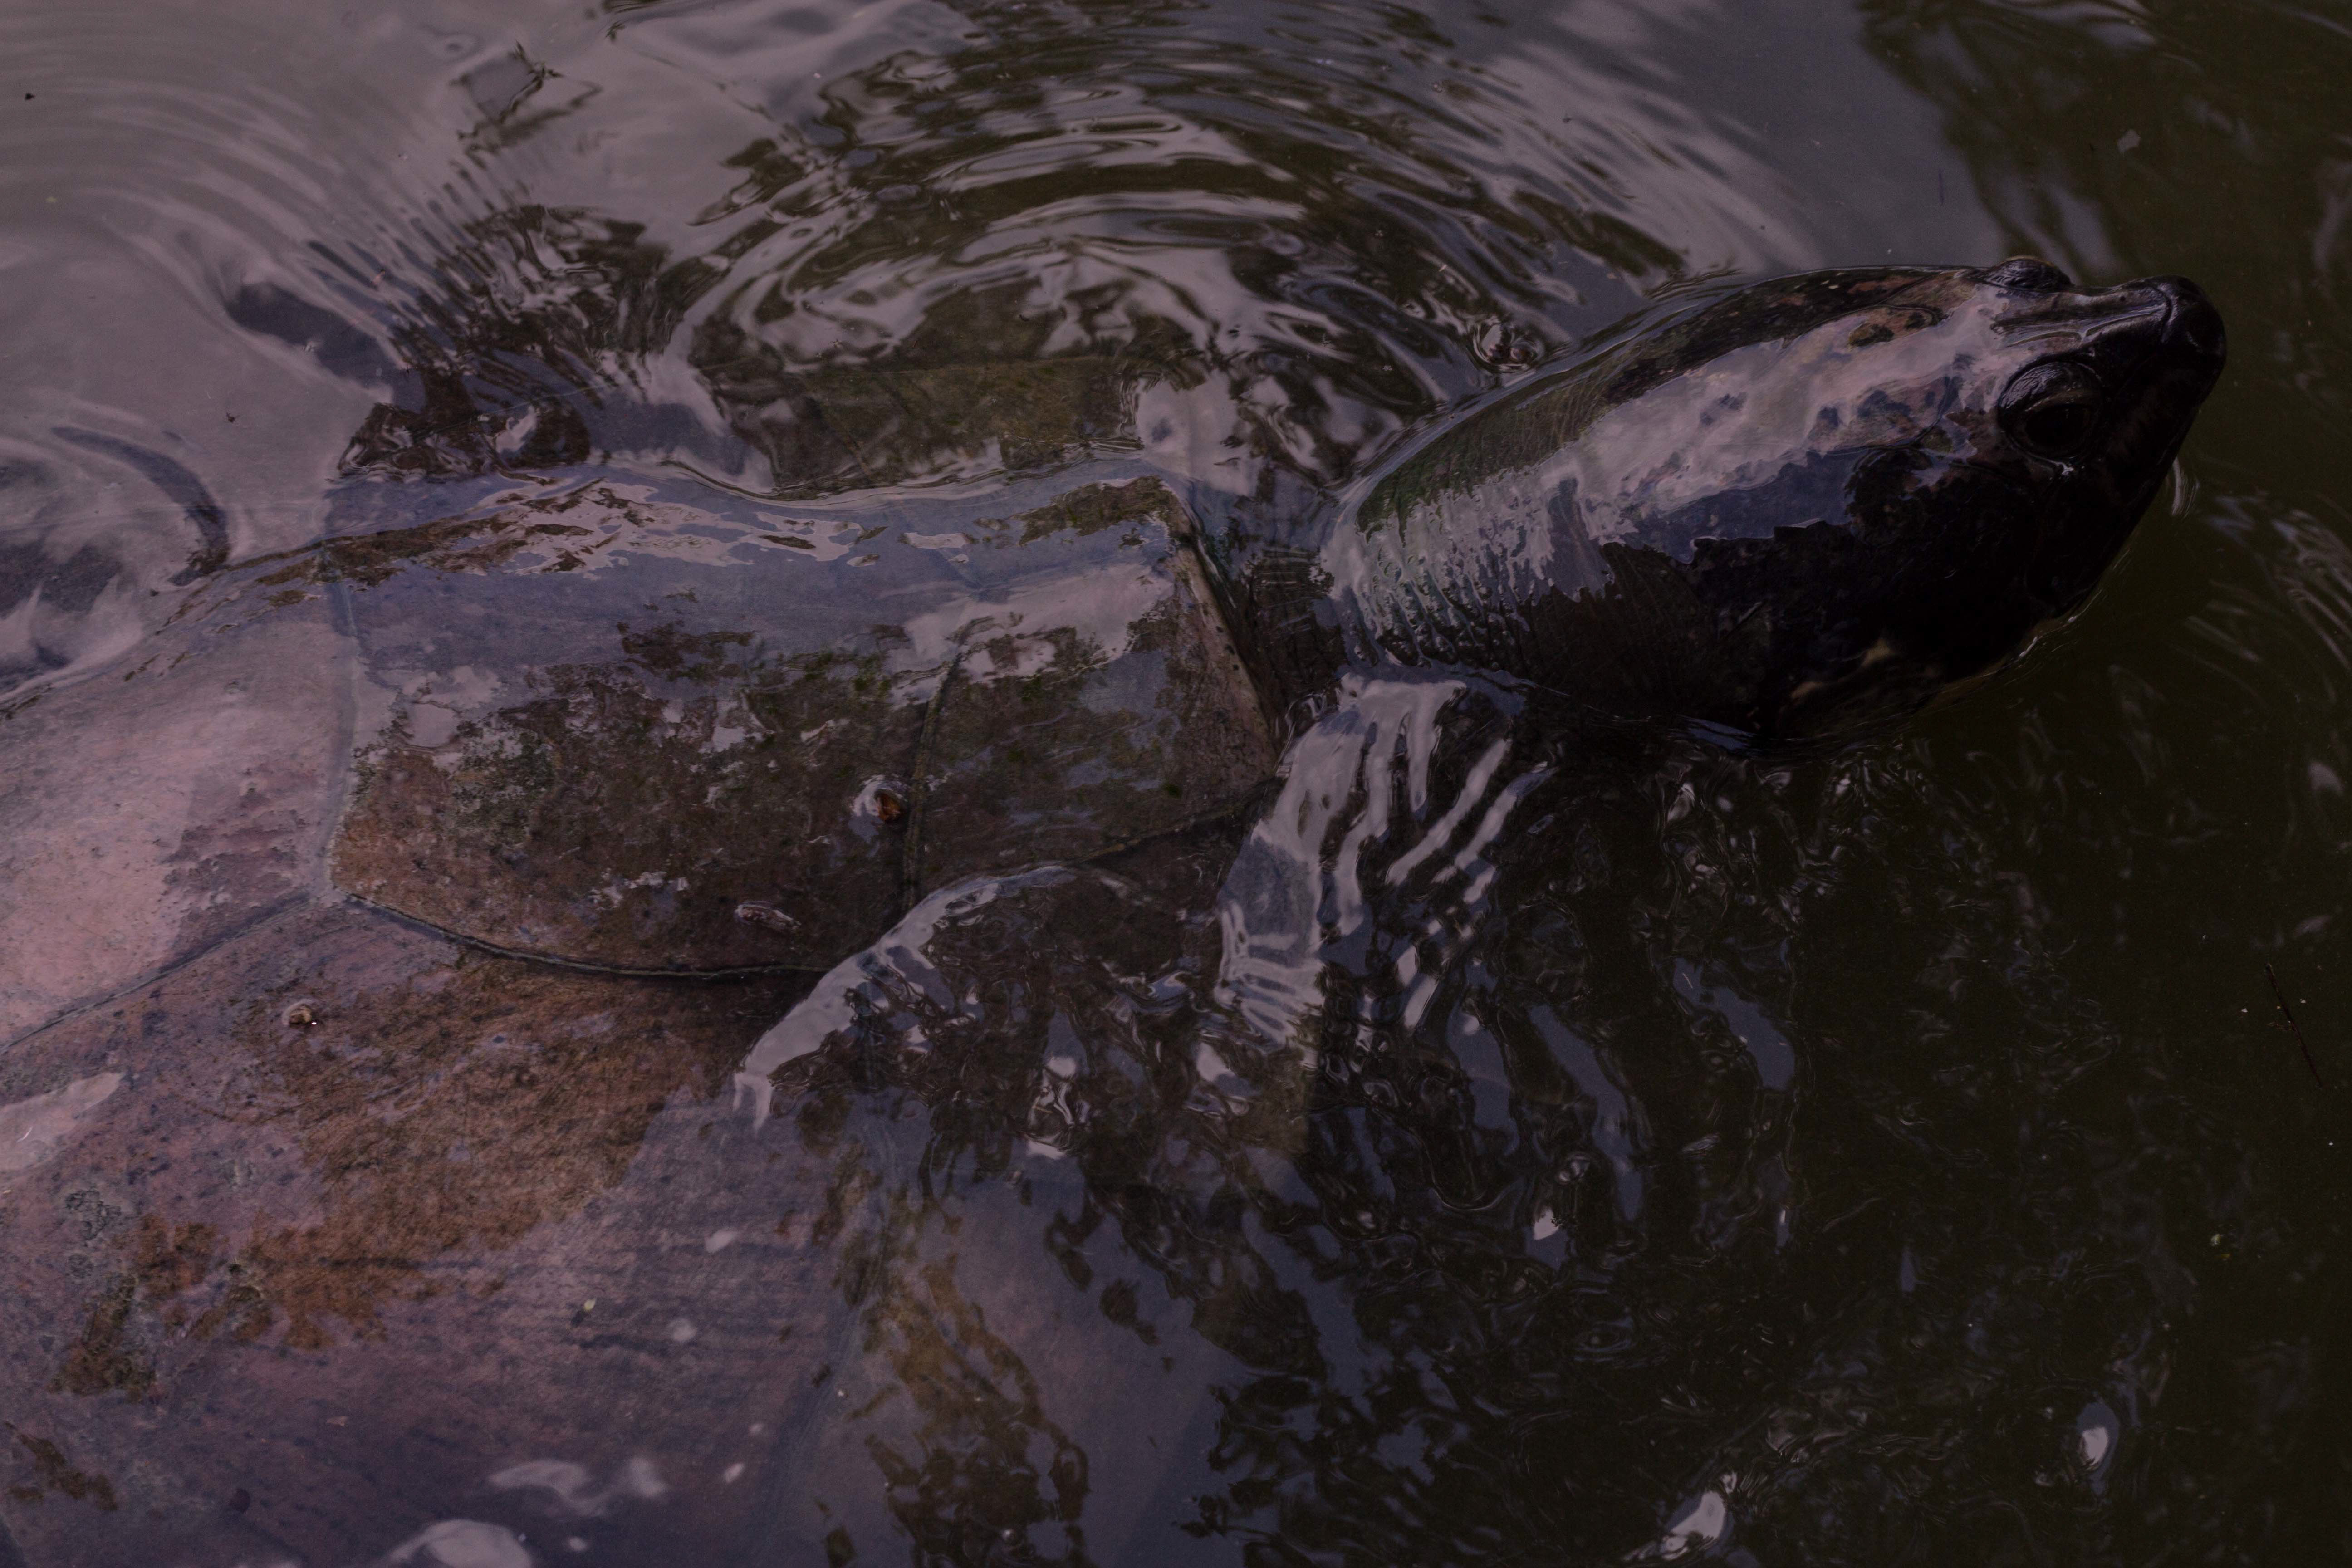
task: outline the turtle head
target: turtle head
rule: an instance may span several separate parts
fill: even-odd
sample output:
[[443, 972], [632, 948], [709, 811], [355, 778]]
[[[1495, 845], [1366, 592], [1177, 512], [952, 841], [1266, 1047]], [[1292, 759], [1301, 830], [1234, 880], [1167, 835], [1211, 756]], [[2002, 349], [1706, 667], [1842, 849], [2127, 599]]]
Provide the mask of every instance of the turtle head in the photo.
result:
[[2220, 317], [2195, 285], [2171, 278], [2084, 290], [2048, 263], [2022, 258], [1989, 269], [1877, 268], [1802, 274], [1738, 289], [1572, 368], [1531, 381], [1407, 453], [1371, 484], [1322, 555], [1342, 625], [1352, 616], [1379, 656], [1494, 668], [1615, 714], [1680, 719], [1766, 741], [1837, 733], [1902, 715], [2011, 658], [2042, 625], [2081, 605], [2159, 489], [2223, 358]]
[[2009, 658], [2046, 622], [2080, 606], [2158, 490], [2224, 356], [2220, 316], [2194, 284], [2170, 277], [2085, 290], [2048, 263], [2021, 258], [1991, 268], [1820, 273], [1750, 288], [1700, 311], [1623, 361], [1602, 413], [1580, 434], [1565, 469], [1574, 515], [1561, 518], [1606, 563], [1600, 593], [1579, 595], [1604, 617], [1652, 616], [1643, 633], [1669, 657], [1650, 666], [1646, 705], [1764, 738], [1832, 733], [1904, 712]]

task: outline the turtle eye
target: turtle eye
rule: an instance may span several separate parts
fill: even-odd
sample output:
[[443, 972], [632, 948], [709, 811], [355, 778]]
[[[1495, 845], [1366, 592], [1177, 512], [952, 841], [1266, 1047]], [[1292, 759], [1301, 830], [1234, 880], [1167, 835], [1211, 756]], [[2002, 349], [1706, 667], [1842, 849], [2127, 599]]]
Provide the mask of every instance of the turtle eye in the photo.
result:
[[2080, 452], [2097, 428], [2104, 405], [2103, 389], [2086, 368], [2063, 360], [2030, 367], [2013, 378], [2000, 398], [1998, 416], [2006, 433], [2030, 452], [2043, 458], [2063, 459]]

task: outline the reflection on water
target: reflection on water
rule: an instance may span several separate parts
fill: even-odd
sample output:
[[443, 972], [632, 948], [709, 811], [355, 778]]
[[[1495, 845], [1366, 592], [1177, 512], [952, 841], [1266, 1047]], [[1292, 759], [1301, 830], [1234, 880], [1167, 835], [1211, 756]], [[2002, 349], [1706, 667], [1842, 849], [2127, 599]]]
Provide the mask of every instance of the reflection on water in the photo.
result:
[[[2341, 1556], [2345, 1152], [2279, 1008], [2340, 1085], [2347, 653], [2352, 602], [2343, 445], [2352, 17], [2280, 5], [1385, 6], [677, 3], [324, 11], [256, 3], [196, 19], [135, 4], [31, 10], [0, 23], [0, 332], [13, 395], [0, 440], [0, 1218], [11, 1263], [0, 1562], [2143, 1562]], [[2174, 484], [2087, 611], [1984, 689], [1842, 752], [1747, 756], [1656, 733], [1569, 731], [1470, 679], [1362, 682], [1329, 712], [1258, 713], [1187, 563], [1192, 518], [1226, 581], [1302, 559], [1373, 466], [1454, 409], [1719, 279], [1883, 259], [1977, 262], [2023, 248], [2098, 279], [2179, 271], [2214, 292], [2240, 350]], [[1077, 562], [1122, 563], [1118, 603], [1048, 601]]]

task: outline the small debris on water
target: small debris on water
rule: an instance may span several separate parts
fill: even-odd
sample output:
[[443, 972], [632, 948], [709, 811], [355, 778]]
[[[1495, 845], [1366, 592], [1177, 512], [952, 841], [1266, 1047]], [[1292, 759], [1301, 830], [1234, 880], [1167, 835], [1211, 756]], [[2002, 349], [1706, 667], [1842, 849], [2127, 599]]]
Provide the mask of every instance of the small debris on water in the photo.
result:
[[2116, 143], [2117, 151], [2121, 153], [2128, 153], [2141, 144], [2141, 138], [2136, 130], [2127, 130], [2118, 140]]
[[2310, 1048], [2291, 1009], [2273, 966], [2265, 963], [2264, 970], [2286, 1030], [2294, 1040], [2305, 1066], [2315, 1083], [2324, 1090], [2327, 1086], [2317, 1067]]
[[885, 775], [867, 779], [861, 787], [851, 809], [857, 816], [871, 818], [886, 826], [895, 824], [904, 819], [908, 814], [908, 790], [902, 780]]
[[2076, 1417], [2077, 1440], [2084, 1463], [2095, 1478], [2112, 1455], [2120, 1435], [2120, 1420], [2104, 1401], [2094, 1399]]
[[763, 928], [783, 934], [795, 934], [798, 929], [798, 922], [771, 903], [763, 901], [747, 901], [738, 905], [734, 918], [740, 922]]

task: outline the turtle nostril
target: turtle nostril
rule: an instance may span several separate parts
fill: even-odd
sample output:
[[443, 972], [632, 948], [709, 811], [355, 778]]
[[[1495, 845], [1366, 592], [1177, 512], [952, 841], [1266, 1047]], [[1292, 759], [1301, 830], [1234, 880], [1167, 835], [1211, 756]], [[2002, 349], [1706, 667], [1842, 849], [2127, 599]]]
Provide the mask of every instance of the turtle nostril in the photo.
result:
[[2064, 271], [2045, 260], [2032, 257], [2016, 257], [2006, 260], [1985, 274], [1984, 280], [1992, 286], [2023, 291], [2046, 293], [2062, 291], [2073, 288], [2073, 281]]

